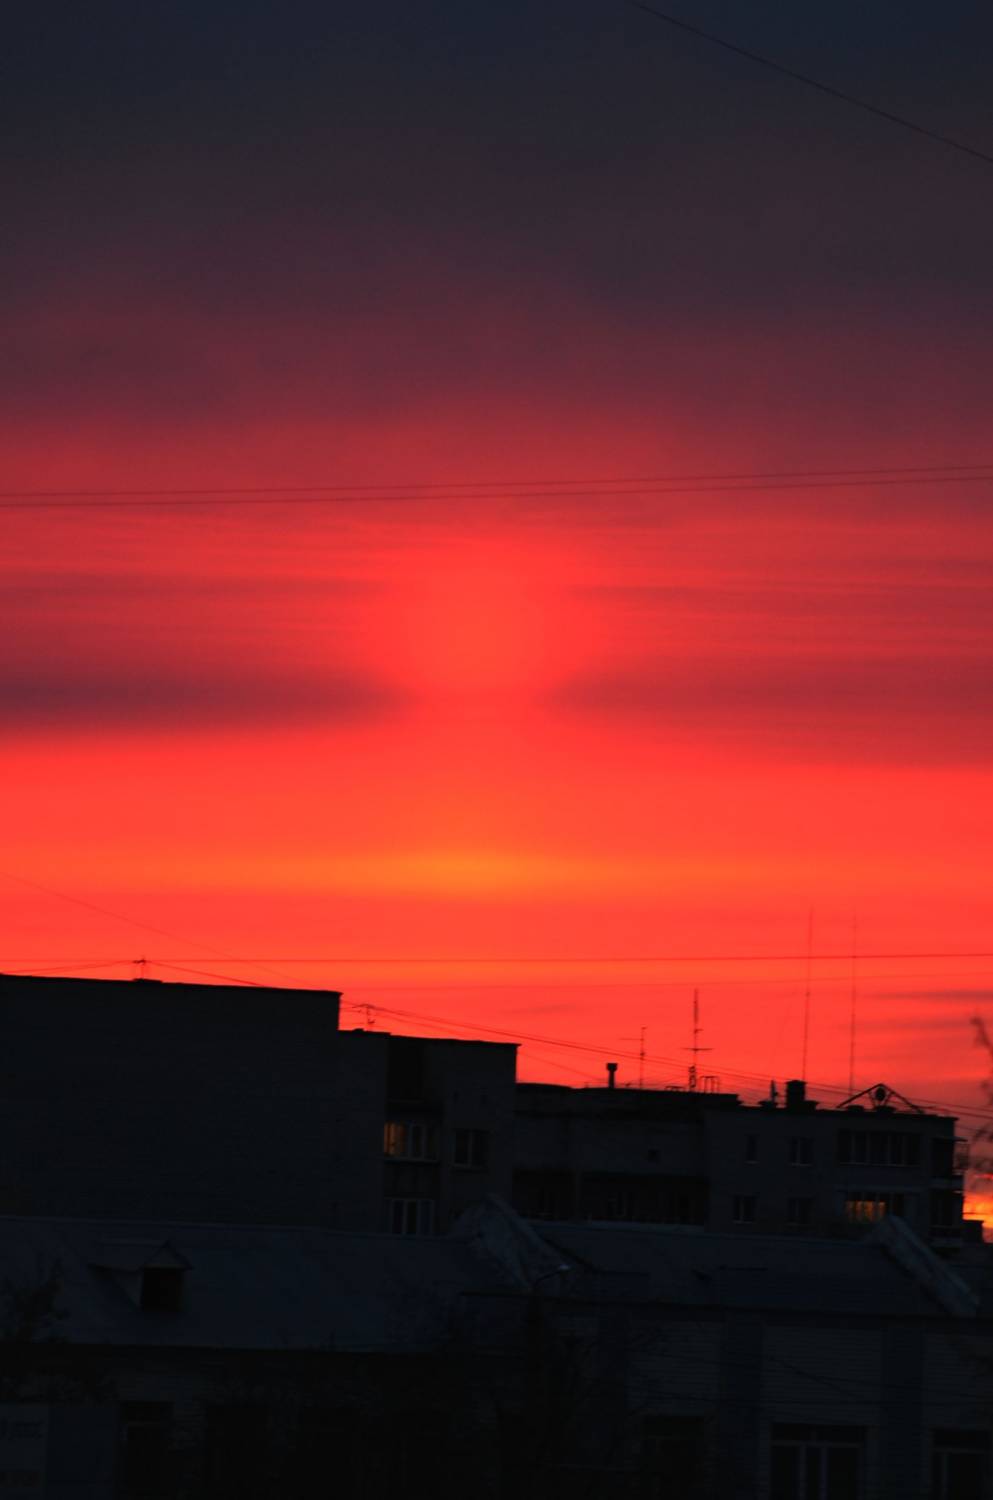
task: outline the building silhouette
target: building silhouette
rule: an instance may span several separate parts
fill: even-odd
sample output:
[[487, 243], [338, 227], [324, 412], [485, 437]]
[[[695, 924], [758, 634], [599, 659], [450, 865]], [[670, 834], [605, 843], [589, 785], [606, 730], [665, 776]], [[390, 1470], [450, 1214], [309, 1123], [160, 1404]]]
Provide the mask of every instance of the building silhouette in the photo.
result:
[[992, 1500], [993, 1282], [986, 1248], [963, 1220], [956, 1125], [880, 1086], [834, 1110], [819, 1106], [796, 1081], [759, 1106], [716, 1092], [516, 1085], [513, 1045], [339, 1030], [336, 992], [2, 976], [0, 989], [0, 1494], [47, 1500], [285, 1500], [327, 1494], [347, 1500], [472, 1496], [501, 1500]]
[[771, 1098], [753, 1107], [733, 1094], [665, 1089], [574, 1088], [545, 1084], [518, 1084], [513, 1202], [526, 1218], [695, 1224], [724, 1232], [803, 1234], [854, 1231], [895, 1213], [933, 1246], [952, 1249], [963, 1239], [963, 1148], [952, 1117], [922, 1111], [883, 1084], [836, 1108], [824, 1108], [808, 1097], [802, 1081], [788, 1082], [781, 1105]]

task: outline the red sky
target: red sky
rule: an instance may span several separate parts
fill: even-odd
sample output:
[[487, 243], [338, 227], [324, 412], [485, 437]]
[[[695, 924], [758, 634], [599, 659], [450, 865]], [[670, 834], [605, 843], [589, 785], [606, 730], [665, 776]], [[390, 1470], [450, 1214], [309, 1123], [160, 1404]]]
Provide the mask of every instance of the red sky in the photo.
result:
[[[651, 1083], [684, 1079], [693, 988], [702, 996], [706, 1069], [747, 1094], [798, 1073], [809, 979], [809, 1078], [846, 1088], [853, 973], [858, 1015], [855, 1080], [979, 1111], [986, 1065], [969, 1024], [992, 1000], [990, 603], [993, 481], [947, 468], [935, 484], [894, 470], [993, 462], [989, 441], [988, 214], [976, 215], [977, 168], [795, 96], [757, 94], [753, 77], [682, 55], [674, 77], [684, 154], [672, 148], [674, 94], [643, 87], [673, 60], [625, 17], [596, 38], [615, 109], [589, 123], [588, 10], [570, 13], [565, 62], [515, 82], [516, 50], [470, 53], [468, 33], [430, 63], [454, 88], [479, 71], [481, 95], [439, 94], [356, 41], [373, 94], [346, 128], [263, 57], [235, 64], [220, 106], [175, 64], [132, 136], [122, 126], [130, 85], [67, 108], [25, 158], [2, 388], [5, 465], [0, 752], [4, 799], [2, 968], [127, 974], [143, 954], [161, 978], [205, 973], [335, 987], [394, 1030], [489, 1027], [523, 1037], [522, 1076], [598, 1082], [611, 1054], [632, 1082], [642, 1026]], [[984, 129], [978, 94], [963, 90], [953, 120], [930, 78], [923, 30], [900, 71], [881, 37], [857, 82], [959, 134]], [[796, 66], [853, 68], [842, 27], [830, 40], [790, 33]], [[331, 496], [207, 502], [205, 488], [368, 486]], [[283, 130], [240, 137], [232, 122], [264, 97]], [[683, 482], [678, 476], [800, 475], [815, 477]], [[196, 490], [179, 505], [139, 491]]]

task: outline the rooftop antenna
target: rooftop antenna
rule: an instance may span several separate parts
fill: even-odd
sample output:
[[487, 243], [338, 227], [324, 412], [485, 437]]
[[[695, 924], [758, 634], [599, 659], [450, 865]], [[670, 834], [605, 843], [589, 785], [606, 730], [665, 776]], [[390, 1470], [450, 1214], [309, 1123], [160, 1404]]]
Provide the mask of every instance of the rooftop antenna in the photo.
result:
[[693, 1059], [688, 1069], [688, 1089], [692, 1092], [698, 1091], [700, 1080], [698, 1070], [698, 1057], [700, 1052], [713, 1050], [710, 1046], [704, 1047], [699, 1044], [699, 1037], [702, 1033], [702, 1026], [699, 1019], [699, 989], [694, 989], [693, 997], [692, 1045], [684, 1050], [691, 1050]]
[[850, 989], [850, 1027], [849, 1050], [849, 1093], [853, 1095], [856, 1054], [856, 1018], [857, 996], [857, 915], [853, 912], [852, 921], [851, 980]]
[[639, 1037], [637, 1039], [632, 1037], [621, 1038], [621, 1040], [638, 1040], [639, 1044], [639, 1066], [638, 1087], [641, 1092], [644, 1088], [644, 1069], [646, 1054], [646, 1036], [647, 1028], [643, 1025], [640, 1029]]
[[135, 971], [133, 975], [133, 979], [138, 980], [142, 980], [146, 978], [147, 959], [144, 957], [133, 960]]
[[811, 997], [811, 979], [813, 940], [813, 909], [808, 910], [806, 970], [803, 1020], [802, 1061], [800, 1076], [803, 1081], [807, 1082], [809, 1032]]

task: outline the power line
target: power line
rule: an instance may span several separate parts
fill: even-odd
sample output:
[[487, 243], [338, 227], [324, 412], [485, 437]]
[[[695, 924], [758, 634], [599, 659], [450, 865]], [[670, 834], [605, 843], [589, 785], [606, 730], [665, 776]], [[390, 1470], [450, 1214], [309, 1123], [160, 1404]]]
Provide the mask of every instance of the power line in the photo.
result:
[[[422, 1013], [375, 1005], [365, 1002], [360, 1005], [351, 1005], [346, 1002], [343, 1008], [352, 1010], [371, 1009], [381, 1015], [467, 1030], [517, 1041], [521, 1044], [534, 1041], [541, 1045], [580, 1051], [641, 1062], [641, 1053], [623, 1049], [565, 1040], [526, 1032], [517, 1029], [511, 1030]], [[988, 1122], [993, 1121], [993, 1114], [970, 1105], [919, 1096], [919, 1102]], [[764, 1087], [768, 1081], [767, 1075], [722, 1067], [722, 1076], [746, 1080], [751, 1084]], [[646, 1054], [644, 1060], [682, 1071], [684, 1065], [681, 1060], [658, 1054]], [[837, 1094], [847, 1098], [847, 1089], [842, 1085], [811, 1080], [809, 1086], [827, 1094]]]
[[993, 165], [993, 155], [858, 97], [781, 63], [765, 55], [744, 47], [714, 33], [692, 24], [641, 0], [627, 0], [628, 4], [664, 23], [778, 73], [826, 95], [989, 165]]
[[[619, 979], [587, 980], [572, 978], [554, 981], [516, 980], [491, 981], [455, 980], [443, 983], [386, 984], [373, 981], [348, 985], [348, 993], [404, 994], [500, 992], [511, 990], [560, 989], [592, 991], [636, 989], [685, 990], [687, 979]], [[13, 976], [69, 974], [75, 971], [127, 966], [134, 963], [134, 958], [109, 958], [97, 960], [84, 959], [61, 961], [14, 959], [0, 960], [0, 973]], [[878, 973], [867, 976], [871, 983], [917, 980], [993, 979], [993, 972], [986, 968], [980, 970], [922, 971]], [[722, 991], [730, 987], [798, 986], [805, 982], [804, 975], [762, 976], [756, 977], [727, 977], [716, 981]], [[811, 985], [843, 986], [846, 981], [844, 975], [814, 976], [810, 978]], [[196, 959], [162, 959], [146, 954], [145, 961], [152, 965], [167, 966], [181, 962], [194, 963]], [[238, 964], [252, 961], [231, 958], [228, 962]], [[232, 977], [233, 982], [242, 983], [246, 981]]]
[[[707, 476], [638, 481], [633, 479], [579, 481], [582, 487], [561, 488], [565, 481], [536, 481], [533, 488], [493, 482], [478, 482], [434, 489], [427, 486], [275, 486], [264, 489], [195, 487], [187, 489], [29, 491], [0, 491], [0, 509], [14, 511], [107, 509], [173, 509], [205, 506], [348, 505], [375, 503], [473, 502], [492, 499], [523, 500], [584, 499], [777, 492], [799, 490], [837, 490], [919, 485], [993, 483], [989, 465], [962, 465], [942, 469], [798, 471], [796, 477], [730, 476]], [[829, 477], [859, 473], [861, 477]]]
[[[665, 1055], [644, 1053], [525, 1032], [519, 1029], [498, 1028], [477, 1023], [366, 1002], [353, 1003], [347, 1001], [342, 1004], [342, 1010], [373, 1011], [382, 1016], [443, 1026], [451, 1030], [494, 1036], [518, 1043], [523, 1051], [533, 1052], [531, 1044], [610, 1057], [618, 1057], [644, 1065], [645, 1061], [681, 1072], [683, 1061]], [[922, 1103], [988, 1122], [993, 1121], [993, 1113], [957, 1101], [929, 1099], [919, 1096]], [[185, 968], [174, 962], [155, 959], [147, 961], [159, 967], [231, 983], [261, 987], [256, 982], [214, 972]], [[765, 1087], [766, 1075], [725, 1067], [721, 1070], [723, 1076], [746, 1080], [750, 1085]], [[823, 1092], [847, 1095], [847, 1090], [841, 1085], [813, 1081], [810, 1086]], [[120, 959], [95, 962], [91, 965], [81, 963], [73, 964], [73, 968], [120, 966], [134, 961]], [[556, 1065], [581, 1074], [580, 1069], [568, 1069], [564, 1063]], [[63, 972], [54, 968], [49, 972]]]
[[[850, 964], [851, 954], [849, 950], [836, 952], [697, 954], [611, 955], [400, 955], [380, 956], [335, 954], [319, 956], [282, 955], [274, 957], [250, 958], [220, 954], [227, 962], [257, 966], [266, 963], [314, 965], [380, 965], [384, 966], [443, 965], [492, 966], [533, 964], [543, 966], [570, 965], [591, 966], [612, 965], [621, 966], [674, 963], [712, 964], [774, 962], [834, 962]], [[993, 951], [938, 950], [930, 951], [900, 950], [859, 952], [859, 961], [908, 960], [948, 961], [993, 959]], [[846, 975], [815, 979], [811, 982], [838, 983]], [[889, 977], [916, 977], [898, 975]], [[785, 982], [772, 979], [767, 982]]]
[[[536, 1043], [540, 1046], [563, 1047], [574, 1052], [587, 1052], [610, 1058], [623, 1058], [629, 1062], [641, 1062], [640, 1053], [614, 1047], [602, 1047], [592, 1043], [582, 1043], [520, 1031], [455, 1020], [442, 1016], [432, 1016], [421, 1011], [406, 1011], [384, 1005], [371, 1005], [364, 1001], [362, 1005], [345, 1005], [346, 1010], [375, 1010], [377, 1014], [428, 1023], [433, 1026], [449, 1026], [457, 1031], [472, 1031], [523, 1043]], [[755, 1085], [765, 1086], [768, 1081], [766, 1074], [748, 1073], [738, 1068], [721, 1068], [721, 1076], [747, 1080]], [[645, 1053], [645, 1061], [682, 1071], [682, 1060], [655, 1053]], [[847, 1099], [847, 1090], [839, 1083], [818, 1083], [811, 1079], [810, 1088], [818, 1089], [823, 1094], [838, 1094]], [[963, 1105], [960, 1113], [993, 1122], [989, 1111]], [[942, 1110], [958, 1109], [956, 1104], [943, 1100], [927, 1100], [921, 1097], [921, 1104], [932, 1104]]]
[[408, 491], [439, 492], [463, 489], [530, 489], [542, 486], [601, 486], [811, 478], [877, 476], [938, 475], [993, 470], [993, 461], [979, 461], [968, 463], [866, 466], [839, 468], [764, 469], [743, 471], [710, 471], [670, 474], [556, 478], [547, 476], [518, 479], [440, 481], [416, 480], [382, 483], [328, 483], [212, 486], [134, 487], [111, 488], [101, 487], [31, 490], [19, 488], [0, 490], [0, 498], [37, 498], [149, 497], [215, 495], [220, 496], [304, 494], [319, 492], [353, 494]]
[[[254, 960], [233, 959], [230, 955], [215, 947], [184, 938], [171, 931], [132, 918], [103, 906], [7, 871], [0, 870], [0, 877], [66, 902], [111, 918], [139, 930], [147, 931], [180, 943], [187, 943], [207, 953], [219, 956], [229, 962], [247, 962], [251, 967], [263, 968], [264, 964]], [[281, 979], [287, 976], [275, 974]]]

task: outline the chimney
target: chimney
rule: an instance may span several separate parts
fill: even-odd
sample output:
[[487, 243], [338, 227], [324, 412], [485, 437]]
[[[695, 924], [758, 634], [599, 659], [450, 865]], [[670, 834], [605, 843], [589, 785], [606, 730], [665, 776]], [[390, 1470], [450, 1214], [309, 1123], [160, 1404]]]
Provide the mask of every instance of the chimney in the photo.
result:
[[616, 1074], [618, 1067], [618, 1062], [607, 1062], [606, 1067], [608, 1078], [608, 1089], [615, 1089]]
[[785, 1103], [787, 1109], [799, 1110], [804, 1108], [806, 1097], [806, 1085], [804, 1080], [791, 1080], [786, 1082], [785, 1091]]

